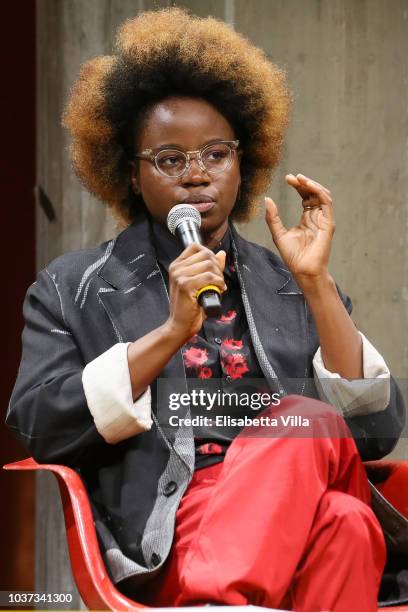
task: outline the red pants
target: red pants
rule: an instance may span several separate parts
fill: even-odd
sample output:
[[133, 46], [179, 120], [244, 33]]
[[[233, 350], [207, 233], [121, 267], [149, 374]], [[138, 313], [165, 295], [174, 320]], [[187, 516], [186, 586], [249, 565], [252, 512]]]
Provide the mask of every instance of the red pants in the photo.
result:
[[370, 495], [366, 474], [354, 442], [343, 419], [322, 403], [292, 396], [283, 400], [278, 411], [275, 407], [270, 414], [305, 414], [305, 408], [315, 415], [312, 427], [315, 434], [324, 436], [327, 426], [336, 437], [293, 437], [299, 433], [289, 427], [277, 437], [260, 435], [261, 430], [253, 437], [248, 437], [245, 430], [234, 439], [226, 454], [224, 462], [196, 471], [177, 511], [175, 537], [170, 555], [161, 573], [144, 587], [143, 603], [153, 606], [175, 606], [201, 605], [209, 602], [230, 605], [255, 605], [309, 612], [325, 611], [340, 612], [373, 612], [377, 610], [377, 594], [385, 560], [385, 547], [382, 531], [369, 505]]

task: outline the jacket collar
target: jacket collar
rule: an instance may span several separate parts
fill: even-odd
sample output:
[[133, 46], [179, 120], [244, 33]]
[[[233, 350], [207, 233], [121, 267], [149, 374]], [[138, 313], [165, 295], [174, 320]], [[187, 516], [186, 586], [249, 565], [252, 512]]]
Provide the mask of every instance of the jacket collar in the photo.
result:
[[[135, 221], [118, 236], [111, 254], [97, 274], [114, 289], [119, 290], [139, 286], [154, 270], [158, 271], [157, 262], [157, 256], [154, 246], [155, 237], [149, 220], [146, 214], [141, 212]], [[302, 293], [288, 270], [284, 268], [278, 258], [258, 245], [250, 242], [240, 236], [234, 225], [230, 223], [231, 238], [236, 247], [240, 266], [247, 272], [252, 275], [264, 286], [265, 280], [263, 273], [265, 266], [265, 253], [267, 251], [270, 265], [268, 279], [268, 285], [271, 290], [279, 295], [298, 295]], [[230, 249], [229, 241], [225, 242], [225, 236], [220, 247]], [[166, 245], [164, 257], [169, 250]], [[169, 248], [175, 245], [170, 238], [171, 242]]]
[[236, 248], [236, 254], [241, 268], [246, 276], [254, 282], [260, 283], [260, 287], [265, 287], [265, 254], [269, 263], [268, 270], [268, 290], [279, 295], [301, 295], [302, 293], [289, 271], [284, 267], [280, 259], [270, 251], [262, 247], [243, 238], [237, 231], [234, 225], [230, 223], [232, 241]]
[[120, 233], [115, 242], [115, 244], [109, 257], [104, 264], [98, 271], [97, 274], [114, 289], [119, 290], [128, 288], [141, 282], [156, 266], [156, 256], [152, 240], [150, 223], [147, 216], [141, 213], [135, 221], [130, 226]]

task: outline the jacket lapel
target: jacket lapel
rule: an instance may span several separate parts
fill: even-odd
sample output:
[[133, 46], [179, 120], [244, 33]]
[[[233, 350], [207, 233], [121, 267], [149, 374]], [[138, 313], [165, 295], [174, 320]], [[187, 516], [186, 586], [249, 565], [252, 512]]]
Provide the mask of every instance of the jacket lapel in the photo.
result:
[[[147, 217], [141, 215], [139, 219], [120, 234], [112, 251], [111, 255], [98, 272], [98, 276], [104, 280], [110, 287], [100, 289], [98, 296], [113, 325], [119, 342], [132, 342], [142, 337], [161, 325], [167, 320], [169, 313], [169, 301], [166, 287], [156, 258], [150, 233], [150, 225]], [[164, 369], [163, 376], [184, 378], [184, 368], [180, 351], [170, 361]]]
[[[281, 260], [271, 252], [242, 238], [231, 224], [233, 252], [243, 300], [251, 336], [259, 362], [265, 376], [273, 390], [277, 390], [281, 393], [291, 387], [288, 378], [305, 378], [308, 374], [307, 335], [307, 313], [303, 295], [287, 269], [283, 267]], [[301, 330], [295, 334], [293, 330]]]
[[[119, 342], [132, 342], [144, 336], [164, 323], [169, 316], [169, 301], [166, 286], [156, 259], [150, 225], [146, 216], [141, 214], [139, 219], [119, 235], [110, 257], [97, 273], [109, 286], [99, 290], [98, 297], [112, 324]], [[151, 385], [152, 397], [152, 418], [166, 440], [174, 449], [190, 471], [193, 469], [194, 455], [193, 428], [184, 424], [179, 427], [169, 426], [169, 398], [174, 386], [179, 393], [185, 393], [187, 389], [183, 359], [181, 351], [177, 351], [164, 368], [158, 378], [158, 384]], [[180, 411], [180, 416], [190, 416], [189, 407], [183, 407]]]

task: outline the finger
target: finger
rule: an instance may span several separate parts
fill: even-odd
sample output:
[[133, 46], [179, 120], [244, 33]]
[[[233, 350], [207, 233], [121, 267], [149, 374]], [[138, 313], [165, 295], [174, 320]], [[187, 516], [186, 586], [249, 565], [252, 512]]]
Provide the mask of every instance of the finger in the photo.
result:
[[178, 269], [177, 274], [178, 277], [189, 278], [197, 277], [201, 274], [209, 272], [215, 275], [219, 280], [221, 284], [225, 285], [223, 273], [220, 269], [218, 263], [214, 264], [214, 263], [207, 260], [191, 265], [186, 265]]
[[302, 199], [306, 199], [310, 194], [309, 188], [300, 182], [298, 178], [291, 174], [285, 176], [285, 179], [288, 184], [296, 189], [296, 190], [302, 198]]
[[288, 184], [295, 188], [304, 201], [312, 196], [311, 192], [316, 190], [320, 188], [321, 203], [326, 203], [325, 199], [324, 194], [331, 199], [331, 194], [329, 190], [316, 181], [314, 181], [303, 175], [299, 174], [296, 177], [292, 174], [288, 174], [285, 178]]
[[302, 189], [302, 185], [298, 178], [295, 175], [291, 174], [287, 174], [285, 177], [286, 182], [290, 185], [297, 189], [297, 190]]
[[329, 189], [321, 184], [317, 181], [306, 176], [302, 174], [298, 173], [296, 176], [301, 183], [301, 185], [303, 181], [309, 181], [320, 187], [321, 189], [329, 195], [331, 195], [331, 193]]
[[[310, 222], [311, 226], [316, 234], [320, 230], [325, 229], [325, 230], [329, 228], [329, 222], [324, 216], [323, 209], [320, 207], [315, 207], [309, 212], [310, 218]], [[321, 222], [324, 221], [324, 223]]]
[[314, 194], [312, 194], [303, 187], [302, 188], [300, 182], [295, 175], [291, 174], [287, 174], [285, 178], [288, 184], [296, 188], [298, 192], [302, 197], [303, 213], [300, 222], [299, 227], [306, 229], [312, 229], [314, 232], [317, 229], [309, 212], [309, 205], [312, 211], [314, 207], [320, 207], [320, 201], [318, 197]]
[[320, 200], [322, 204], [332, 204], [331, 195], [329, 191], [317, 182], [307, 178], [302, 175], [298, 174], [297, 176], [303, 188], [309, 192], [317, 196]]
[[222, 292], [226, 291], [226, 287], [224, 279], [221, 280], [219, 276], [211, 272], [204, 272], [193, 277], [184, 277], [183, 282], [183, 287], [186, 292], [195, 297], [197, 291], [204, 287], [208, 285], [213, 285], [217, 286], [220, 290]]
[[182, 261], [190, 257], [196, 256], [196, 260], [200, 260], [205, 258], [205, 257], [209, 258], [214, 255], [212, 251], [203, 245], [197, 243], [193, 243], [184, 249], [174, 262], [178, 261]]
[[277, 207], [274, 201], [270, 197], [265, 197], [265, 204], [266, 210], [265, 219], [268, 226], [271, 232], [274, 242], [277, 242], [283, 235], [287, 233], [287, 229], [283, 224], [279, 216]]
[[320, 199], [316, 194], [310, 193], [302, 199], [302, 206], [305, 211], [310, 210], [321, 207], [322, 204]]
[[319, 235], [323, 240], [323, 236], [321, 231], [322, 229], [325, 235], [328, 231], [332, 236], [335, 230], [335, 225], [333, 221], [329, 220], [325, 214], [324, 215], [325, 209], [324, 207], [314, 207], [313, 209], [305, 211], [304, 216], [307, 218], [304, 222], [304, 226], [311, 230], [318, 239]]
[[298, 227], [303, 233], [303, 237], [307, 240], [315, 238], [318, 232], [319, 228], [315, 224], [312, 218], [311, 211], [306, 211], [302, 216], [299, 223]]
[[319, 228], [319, 227], [316, 222], [317, 216], [316, 218], [316, 214], [320, 209], [319, 207], [315, 207], [310, 210], [306, 210], [304, 209], [301, 221], [301, 225], [307, 228], [312, 230], [315, 233]]
[[302, 175], [298, 175], [303, 183], [310, 191], [309, 196], [305, 200], [308, 205], [310, 200], [311, 205], [315, 206], [314, 198], [317, 200], [316, 205], [318, 204], [317, 208], [321, 207], [324, 217], [328, 223], [334, 226], [334, 213], [331, 195], [324, 190], [320, 184]]
[[223, 271], [225, 267], [226, 261], [226, 252], [222, 250], [221, 250], [215, 255], [215, 259], [216, 258], [221, 271]]
[[205, 246], [195, 243], [190, 245], [173, 261], [171, 265], [173, 269], [177, 269], [181, 264], [187, 263], [190, 265], [196, 263], [200, 261], [211, 260], [215, 262], [216, 260], [214, 253]]

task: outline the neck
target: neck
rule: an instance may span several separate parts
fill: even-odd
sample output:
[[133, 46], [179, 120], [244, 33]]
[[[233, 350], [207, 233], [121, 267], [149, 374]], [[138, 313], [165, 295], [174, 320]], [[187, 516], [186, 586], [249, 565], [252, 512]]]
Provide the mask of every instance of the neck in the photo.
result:
[[202, 234], [202, 239], [205, 246], [210, 249], [213, 249], [219, 246], [228, 228], [228, 220], [225, 220], [221, 227], [220, 227], [214, 231], [206, 233], [202, 231], [201, 236]]

